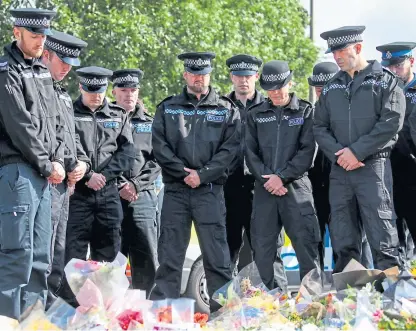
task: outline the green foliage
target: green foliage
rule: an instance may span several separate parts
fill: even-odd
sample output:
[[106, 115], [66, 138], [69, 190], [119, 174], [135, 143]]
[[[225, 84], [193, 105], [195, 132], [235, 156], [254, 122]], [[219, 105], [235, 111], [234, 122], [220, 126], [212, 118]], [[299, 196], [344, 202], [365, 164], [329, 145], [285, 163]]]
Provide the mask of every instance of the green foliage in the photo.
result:
[[[89, 43], [87, 50], [82, 56], [82, 66], [93, 65], [103, 66], [113, 70], [131, 67], [140, 67], [145, 73], [140, 92], [149, 111], [155, 110], [155, 105], [167, 96], [179, 92], [184, 84], [182, 79], [183, 65], [176, 57], [179, 53], [187, 51], [214, 51], [217, 55], [214, 64], [215, 68], [212, 75], [212, 85], [223, 93], [231, 92], [231, 85], [225, 60], [236, 53], [246, 53], [255, 55], [266, 61], [277, 59], [288, 61], [295, 76], [296, 85], [295, 89], [302, 97], [307, 98], [308, 87], [306, 78], [310, 73], [317, 58], [318, 50], [307, 37], [305, 33], [309, 18], [307, 13], [298, 0], [241, 0], [237, 2], [232, 0], [71, 0], [43, 0], [35, 2], [39, 6], [56, 9], [58, 14], [52, 26], [56, 29], [76, 35]], [[4, 44], [10, 41], [10, 20], [7, 10], [13, 0], [5, 0], [1, 6], [0, 39]], [[67, 80], [72, 97], [78, 96], [76, 78], [73, 72]]]

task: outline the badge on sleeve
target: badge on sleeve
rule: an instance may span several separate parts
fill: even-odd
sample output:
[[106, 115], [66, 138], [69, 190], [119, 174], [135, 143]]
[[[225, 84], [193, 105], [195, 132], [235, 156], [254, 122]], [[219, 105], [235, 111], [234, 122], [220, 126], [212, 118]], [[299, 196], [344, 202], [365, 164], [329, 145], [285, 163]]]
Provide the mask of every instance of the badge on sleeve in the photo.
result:
[[304, 118], [302, 117], [298, 117], [300, 118], [292, 118], [288, 120], [288, 123], [289, 127], [292, 126], [298, 126], [303, 125], [304, 121]]

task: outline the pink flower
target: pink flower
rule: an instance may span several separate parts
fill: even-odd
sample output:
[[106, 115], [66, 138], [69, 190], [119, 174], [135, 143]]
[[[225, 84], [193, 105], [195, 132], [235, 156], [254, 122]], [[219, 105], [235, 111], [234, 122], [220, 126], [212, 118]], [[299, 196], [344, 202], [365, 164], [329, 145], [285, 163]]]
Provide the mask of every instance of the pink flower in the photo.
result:
[[374, 322], [378, 323], [381, 319], [383, 316], [383, 311], [381, 310], [377, 310], [374, 314], [373, 312], [373, 316]]

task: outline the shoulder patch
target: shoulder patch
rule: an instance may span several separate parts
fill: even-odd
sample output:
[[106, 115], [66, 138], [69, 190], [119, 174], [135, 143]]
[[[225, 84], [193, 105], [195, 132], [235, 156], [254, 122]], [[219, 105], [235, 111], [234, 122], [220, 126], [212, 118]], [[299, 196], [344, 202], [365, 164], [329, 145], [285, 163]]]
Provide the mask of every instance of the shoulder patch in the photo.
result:
[[8, 71], [9, 66], [7, 61], [1, 61], [0, 64], [0, 72], [7, 71]]
[[174, 96], [175, 95], [170, 95], [172, 96], [169, 96], [164, 99], [159, 103], [158, 103], [156, 107], [158, 108], [161, 104], [173, 98]]

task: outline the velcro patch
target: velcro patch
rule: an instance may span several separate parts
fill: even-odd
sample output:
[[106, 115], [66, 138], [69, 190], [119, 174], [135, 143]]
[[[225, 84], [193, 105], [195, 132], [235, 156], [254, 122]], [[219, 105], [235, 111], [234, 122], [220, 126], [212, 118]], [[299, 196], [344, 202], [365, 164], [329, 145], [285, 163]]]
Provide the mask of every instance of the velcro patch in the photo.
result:
[[225, 117], [226, 116], [220, 115], [214, 115], [208, 114], [207, 117], [207, 121], [216, 122], [223, 122]]
[[152, 131], [152, 126], [153, 125], [145, 123], [147, 124], [135, 124], [131, 125], [135, 128], [134, 132], [137, 133], [151, 133]]
[[117, 122], [105, 122], [103, 123], [104, 127], [105, 128], [119, 128], [119, 123]]
[[293, 118], [288, 120], [288, 125], [291, 126], [296, 126], [303, 125], [304, 121], [304, 118], [302, 117], [298, 117], [300, 118]]
[[7, 71], [8, 69], [8, 62], [4, 62], [0, 63], [0, 71]]

